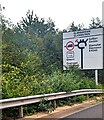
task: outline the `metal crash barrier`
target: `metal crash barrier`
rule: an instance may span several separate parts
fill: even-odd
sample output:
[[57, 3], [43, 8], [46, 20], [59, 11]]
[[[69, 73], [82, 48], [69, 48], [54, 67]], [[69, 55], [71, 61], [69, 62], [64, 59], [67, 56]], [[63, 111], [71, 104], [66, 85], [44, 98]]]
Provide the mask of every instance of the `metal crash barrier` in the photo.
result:
[[82, 95], [97, 94], [103, 94], [104, 92], [104, 90], [98, 89], [83, 89], [81, 90], [74, 90], [70, 92], [62, 92], [47, 94], [37, 95], [33, 96], [21, 97], [16, 98], [4, 99], [0, 100], [0, 109], [2, 109], [14, 107], [19, 107], [19, 117], [23, 117], [23, 106], [26, 105], [34, 103], [38, 103], [39, 102], [43, 99], [50, 100], [48, 101], [53, 101], [53, 105], [55, 109], [56, 107], [56, 100], [59, 99], [70, 97], [75, 96]]

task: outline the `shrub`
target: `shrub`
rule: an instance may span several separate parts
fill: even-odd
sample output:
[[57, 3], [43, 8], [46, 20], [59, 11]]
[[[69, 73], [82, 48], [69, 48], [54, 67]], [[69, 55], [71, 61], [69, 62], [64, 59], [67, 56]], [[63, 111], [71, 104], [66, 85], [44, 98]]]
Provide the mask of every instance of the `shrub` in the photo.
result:
[[78, 96], [76, 98], [76, 102], [81, 103], [87, 98], [83, 95]]
[[40, 103], [39, 102], [38, 110], [43, 112], [44, 111], [49, 111], [50, 108], [52, 108], [52, 103], [51, 102], [46, 100], [47, 99], [42, 99]]

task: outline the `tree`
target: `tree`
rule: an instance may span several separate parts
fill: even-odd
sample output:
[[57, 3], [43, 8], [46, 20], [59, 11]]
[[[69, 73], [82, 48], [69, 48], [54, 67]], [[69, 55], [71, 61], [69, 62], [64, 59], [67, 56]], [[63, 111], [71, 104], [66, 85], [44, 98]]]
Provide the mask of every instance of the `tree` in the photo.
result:
[[72, 22], [67, 29], [68, 32], [78, 31], [79, 30], [84, 29], [84, 24], [80, 24], [76, 25], [74, 24], [76, 23]]
[[25, 18], [22, 18], [22, 19], [21, 23], [18, 23], [18, 30], [22, 32], [23, 31], [27, 33], [27, 34], [31, 34], [38, 35], [41, 37], [43, 37], [46, 33], [52, 31], [50, 32], [55, 32], [55, 28], [53, 27], [55, 27], [54, 23], [50, 17], [47, 21], [46, 23], [45, 20], [42, 18], [38, 19], [40, 18], [35, 14], [35, 17], [33, 14], [33, 10], [31, 13], [30, 9], [27, 13]]
[[[42, 66], [40, 67], [47, 73], [51, 73], [58, 65], [59, 67], [59, 61], [61, 61], [62, 63], [61, 57], [62, 54], [61, 49], [62, 51], [61, 47], [57, 48], [56, 44], [58, 43], [56, 42], [60, 43], [59, 46], [61, 46], [62, 42], [62, 38], [61, 40], [62, 34], [63, 33], [59, 34], [58, 35], [58, 31], [55, 29], [55, 25], [51, 18], [49, 18], [46, 22], [43, 18], [39, 19], [39, 16], [38, 18], [36, 14], [34, 17], [33, 12], [28, 11], [26, 15], [26, 18], [22, 18], [22, 20], [15, 29], [16, 33], [18, 39], [16, 44], [18, 44], [18, 46], [24, 47], [33, 53], [34, 52], [36, 52], [39, 56], [42, 62]], [[24, 43], [25, 45], [22, 44]], [[57, 36], [57, 40], [56, 38]], [[61, 37], [60, 36], [61, 34]], [[61, 55], [60, 54], [61, 52]]]
[[91, 23], [89, 24], [89, 28], [98, 28], [102, 27], [101, 23], [102, 23], [100, 19], [97, 17], [98, 18], [93, 18], [91, 19]]

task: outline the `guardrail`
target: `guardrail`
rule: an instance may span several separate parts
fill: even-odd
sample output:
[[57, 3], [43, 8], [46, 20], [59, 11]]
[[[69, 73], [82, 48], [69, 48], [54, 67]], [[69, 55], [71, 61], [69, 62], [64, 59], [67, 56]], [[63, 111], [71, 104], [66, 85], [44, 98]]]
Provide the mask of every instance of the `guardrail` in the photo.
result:
[[50, 100], [48, 101], [53, 101], [53, 105], [55, 109], [56, 107], [56, 100], [59, 99], [70, 97], [75, 96], [81, 95], [96, 94], [103, 94], [104, 92], [104, 90], [98, 89], [83, 89], [81, 90], [76, 90], [69, 92], [62, 92], [47, 94], [38, 95], [32, 96], [22, 97], [16, 98], [4, 99], [0, 100], [0, 109], [10, 108], [11, 107], [15, 107], [19, 106], [19, 117], [23, 117], [23, 106], [28, 104], [37, 103], [41, 101], [43, 99]]

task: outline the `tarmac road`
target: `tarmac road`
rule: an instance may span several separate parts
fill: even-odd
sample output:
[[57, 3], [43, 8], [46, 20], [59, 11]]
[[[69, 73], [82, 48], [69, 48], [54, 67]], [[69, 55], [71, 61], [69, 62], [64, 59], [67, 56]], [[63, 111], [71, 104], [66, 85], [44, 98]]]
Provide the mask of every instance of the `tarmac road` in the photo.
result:
[[84, 110], [73, 114], [65, 117], [66, 118], [59, 119], [62, 120], [75, 120], [73, 119], [78, 120], [83, 120], [80, 118], [84, 118], [84, 120], [86, 119], [87, 120], [87, 119], [90, 120], [89, 118], [91, 118], [91, 120], [92, 120], [93, 117], [93, 120], [104, 120], [104, 102], [99, 104], [98, 104], [92, 107], [85, 109]]
[[63, 106], [61, 109], [57, 109], [56, 112], [54, 112], [47, 114], [41, 114], [43, 115], [37, 114], [39, 115], [25, 116], [27, 117], [16, 119], [18, 120], [104, 120], [104, 119], [102, 119], [102, 117], [104, 118], [104, 102], [103, 104], [101, 103], [96, 103], [96, 101], [88, 101], [90, 102], [85, 102], [81, 104], [77, 104], [72, 106], [68, 106], [63, 109]]

